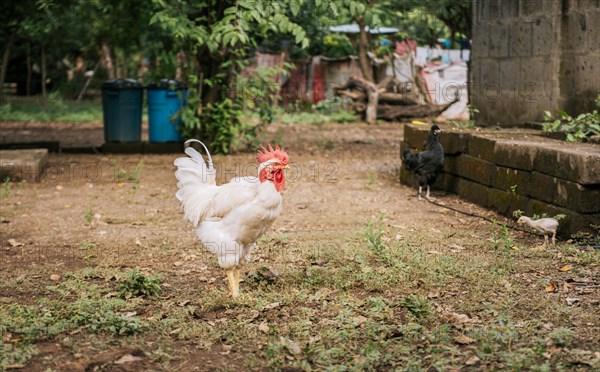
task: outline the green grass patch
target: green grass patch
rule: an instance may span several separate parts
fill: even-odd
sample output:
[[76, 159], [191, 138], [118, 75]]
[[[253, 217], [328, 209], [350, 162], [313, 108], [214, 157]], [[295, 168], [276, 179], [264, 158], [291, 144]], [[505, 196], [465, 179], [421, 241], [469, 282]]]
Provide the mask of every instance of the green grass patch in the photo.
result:
[[0, 115], [3, 121], [36, 122], [89, 122], [102, 120], [102, 106], [100, 102], [67, 102], [59, 100], [57, 101], [49, 101], [45, 103], [9, 103], [0, 106]]

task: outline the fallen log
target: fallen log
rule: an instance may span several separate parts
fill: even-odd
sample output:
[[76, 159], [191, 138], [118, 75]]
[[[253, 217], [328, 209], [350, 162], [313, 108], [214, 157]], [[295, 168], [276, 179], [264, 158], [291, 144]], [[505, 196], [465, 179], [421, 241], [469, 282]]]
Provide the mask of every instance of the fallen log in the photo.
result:
[[400, 105], [416, 105], [420, 104], [418, 96], [408, 93], [399, 94], [395, 93], [386, 92], [380, 94], [379, 98], [379, 102], [383, 103], [383, 102], [391, 104]]
[[341, 90], [336, 93], [340, 96], [342, 96], [347, 97], [355, 101], [366, 101], [367, 97], [366, 94], [358, 90]]
[[457, 99], [449, 103], [441, 105], [431, 104], [407, 105], [404, 106], [400, 105], [379, 105], [377, 108], [377, 118], [385, 120], [399, 120], [405, 118], [436, 116], [440, 114], [457, 101]]

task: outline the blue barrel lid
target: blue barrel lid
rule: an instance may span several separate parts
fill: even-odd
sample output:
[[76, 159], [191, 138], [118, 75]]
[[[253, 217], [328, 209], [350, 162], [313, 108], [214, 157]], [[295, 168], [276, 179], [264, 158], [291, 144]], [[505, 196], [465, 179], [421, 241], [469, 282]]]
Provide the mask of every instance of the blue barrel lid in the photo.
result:
[[127, 78], [129, 79], [114, 79], [105, 81], [102, 85], [102, 89], [109, 89], [116, 90], [138, 88], [142, 88], [142, 84], [137, 81], [133, 79]]
[[149, 83], [146, 87], [148, 89], [154, 89], [177, 90], [183, 90], [187, 89], [187, 85], [183, 82], [178, 80], [163, 79], [157, 82], [153, 82]]

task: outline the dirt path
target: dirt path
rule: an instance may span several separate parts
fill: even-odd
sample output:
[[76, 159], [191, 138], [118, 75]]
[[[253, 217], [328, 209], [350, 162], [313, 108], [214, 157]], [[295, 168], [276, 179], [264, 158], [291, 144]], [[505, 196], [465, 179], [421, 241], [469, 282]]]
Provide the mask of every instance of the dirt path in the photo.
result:
[[[598, 290], [573, 293], [573, 277], [598, 281], [598, 255], [567, 250], [558, 254], [537, 249], [539, 240], [523, 234], [502, 235], [500, 227], [416, 199], [416, 190], [398, 184], [400, 141], [403, 135], [402, 125], [271, 126], [266, 136], [284, 145], [293, 163], [284, 192], [285, 209], [268, 234], [259, 243], [260, 249], [246, 271], [241, 300], [235, 304], [228, 298], [224, 274], [210, 255], [200, 248], [189, 225], [185, 227], [175, 195], [173, 155], [127, 156], [51, 155], [49, 171], [41, 184], [11, 185], [9, 196], [2, 199], [0, 234], [0, 304], [6, 310], [10, 304], [35, 305], [42, 299], [50, 301], [74, 301], [88, 295], [98, 285], [98, 299], [115, 297], [116, 283], [132, 268], [161, 276], [163, 292], [158, 299], [133, 299], [118, 307], [152, 326], [144, 332], [128, 337], [90, 332], [87, 325], [74, 327], [65, 334], [36, 340], [37, 355], [27, 365], [30, 370], [104, 368], [109, 370], [158, 369], [200, 370], [294, 366], [320, 368], [330, 365], [358, 366], [364, 363], [381, 368], [405, 366], [417, 355], [433, 351], [420, 345], [448, 344], [449, 355], [441, 352], [443, 362], [424, 355], [420, 367], [473, 365], [486, 370], [505, 367], [522, 356], [507, 356], [504, 341], [493, 341], [493, 336], [476, 336], [482, 327], [497, 327], [500, 312], [515, 319], [515, 342], [534, 348], [528, 338], [544, 340], [553, 330], [565, 327], [575, 330], [573, 349], [590, 350], [599, 345], [599, 323], [588, 310], [598, 306]], [[255, 171], [253, 153], [214, 157], [220, 182]], [[450, 338], [409, 343], [410, 354], [396, 354], [395, 332], [404, 332], [404, 341], [412, 337], [408, 329], [398, 330], [399, 325], [421, 324], [428, 338], [443, 328]], [[574, 356], [557, 343], [547, 347], [548, 358], [534, 352], [527, 363], [548, 361], [554, 367], [564, 358], [586, 365], [600, 360], [594, 353]], [[504, 221], [501, 217], [450, 195], [437, 194], [440, 201], [456, 208]], [[566, 285], [553, 297], [548, 296], [545, 279]], [[360, 354], [368, 342], [375, 342], [378, 355]], [[490, 358], [477, 354], [488, 342], [495, 346]], [[345, 329], [342, 316], [346, 310], [354, 326]], [[567, 307], [565, 297], [577, 296], [577, 307]], [[257, 273], [263, 266], [274, 273], [273, 278]], [[342, 341], [338, 356], [326, 352]], [[390, 334], [381, 341], [368, 332]], [[451, 341], [467, 331], [473, 338]], [[7, 334], [4, 342], [21, 338], [18, 334]], [[380, 313], [372, 312], [377, 300], [382, 302]], [[426, 318], [414, 314], [422, 304]], [[574, 267], [572, 271], [557, 269], [568, 263]], [[342, 329], [351, 340], [344, 343]], [[456, 323], [446, 330], [443, 323]], [[135, 166], [142, 166], [137, 178]]]

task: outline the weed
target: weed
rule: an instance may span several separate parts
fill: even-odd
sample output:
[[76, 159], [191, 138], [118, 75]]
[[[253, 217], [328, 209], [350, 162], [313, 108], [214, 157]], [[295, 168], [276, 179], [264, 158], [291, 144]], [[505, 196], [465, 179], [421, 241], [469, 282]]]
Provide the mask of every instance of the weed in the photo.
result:
[[84, 215], [84, 220], [89, 224], [91, 224], [94, 218], [95, 213], [94, 212], [93, 207], [90, 205]]
[[145, 276], [136, 269], [133, 269], [128, 275], [126, 279], [121, 280], [117, 288], [117, 292], [121, 298], [126, 299], [143, 296], [148, 297], [157, 296], [161, 290], [160, 282], [161, 284], [161, 277], [151, 275]]
[[4, 371], [6, 369], [10, 366], [13, 368], [23, 368], [20, 366], [24, 366], [28, 360], [38, 353], [37, 349], [33, 346], [29, 344], [11, 343], [2, 343], [0, 346], [0, 370]]
[[403, 298], [400, 305], [405, 308], [414, 316], [418, 319], [424, 319], [428, 317], [431, 313], [431, 309], [427, 298], [414, 295], [410, 295]]
[[383, 215], [381, 215], [378, 222], [369, 221], [364, 233], [364, 237], [367, 243], [367, 248], [371, 250], [376, 254], [380, 255], [385, 251], [386, 247], [383, 243], [382, 239], [383, 233], [382, 227], [383, 221]]
[[475, 117], [475, 114], [479, 113], [479, 110], [473, 106], [469, 104], [467, 106], [469, 113], [469, 119], [460, 121], [456, 120], [449, 120], [448, 122], [458, 128], [464, 129], [468, 129], [475, 128], [476, 124], [474, 117]]
[[11, 190], [10, 179], [11, 178], [7, 177], [3, 180], [2, 185], [2, 187], [0, 192], [0, 196], [3, 198], [7, 198], [10, 196]]
[[140, 182], [139, 178], [141, 174], [143, 166], [143, 159], [139, 160], [136, 164], [131, 171], [127, 171], [121, 168], [120, 164], [112, 159], [109, 161], [114, 173], [115, 181], [118, 182], [132, 182], [136, 184]]
[[372, 169], [368, 171], [367, 172], [367, 186], [371, 186], [376, 182], [378, 178], [378, 174], [377, 170]]
[[492, 239], [494, 243], [494, 249], [502, 248], [506, 251], [509, 251], [514, 245], [514, 241], [510, 233], [511, 229], [505, 224], [501, 224], [494, 220], [494, 226], [498, 227], [492, 233]]
[[552, 218], [557, 220], [558, 221], [562, 220], [566, 218], [566, 215], [564, 214], [558, 214], [552, 217], [548, 217], [550, 216], [546, 213], [541, 213], [543, 214], [533, 214], [531, 218], [534, 220], [537, 220], [543, 218]]
[[81, 246], [81, 249], [86, 250], [94, 249], [98, 246], [95, 243], [84, 240]]
[[518, 185], [511, 185], [509, 189], [509, 193], [512, 195], [517, 195]]
[[548, 335], [552, 341], [556, 346], [563, 347], [568, 346], [571, 342], [574, 336], [574, 332], [567, 328], [556, 328]]
[[[576, 117], [571, 116], [565, 112], [560, 110], [557, 111], [558, 115], [556, 118], [550, 111], [545, 111], [544, 116], [545, 123], [543, 125], [544, 132], [557, 132], [566, 134], [566, 140], [571, 142], [578, 141], [580, 142], [585, 141], [590, 137], [594, 135], [600, 135], [600, 115], [598, 109], [591, 112], [581, 114]], [[596, 101], [597, 108], [600, 108], [600, 93], [599, 91]]]
[[143, 160], [139, 160], [139, 161], [132, 170], [127, 177], [128, 180], [137, 184], [140, 182], [139, 178], [141, 174], [143, 166]]

